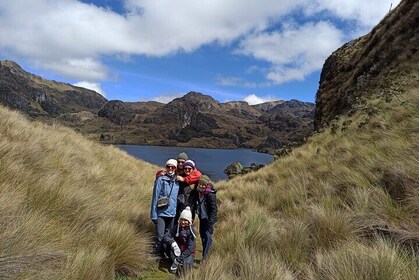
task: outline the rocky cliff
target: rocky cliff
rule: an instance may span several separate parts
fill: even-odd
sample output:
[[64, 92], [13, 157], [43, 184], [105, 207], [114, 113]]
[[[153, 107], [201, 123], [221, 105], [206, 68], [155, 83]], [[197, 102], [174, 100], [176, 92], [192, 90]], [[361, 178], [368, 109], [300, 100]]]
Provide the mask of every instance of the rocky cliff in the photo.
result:
[[368, 34], [360, 38], [347, 43], [333, 53], [326, 61], [323, 67], [320, 79], [320, 85], [316, 97], [316, 104], [314, 125], [316, 130], [328, 125], [340, 115], [352, 113], [360, 108], [366, 99], [376, 96], [380, 96], [387, 99], [396, 97], [401, 88], [413, 83], [418, 83], [419, 51], [419, 2], [414, 0], [404, 0], [390, 13]]
[[83, 88], [44, 79], [40, 77], [27, 72], [14, 62], [5, 60], [0, 62], [0, 102], [8, 107], [22, 111], [33, 117], [40, 116], [46, 116], [55, 117], [63, 114], [84, 111], [96, 112], [106, 104], [107, 100], [102, 96], [94, 91]]

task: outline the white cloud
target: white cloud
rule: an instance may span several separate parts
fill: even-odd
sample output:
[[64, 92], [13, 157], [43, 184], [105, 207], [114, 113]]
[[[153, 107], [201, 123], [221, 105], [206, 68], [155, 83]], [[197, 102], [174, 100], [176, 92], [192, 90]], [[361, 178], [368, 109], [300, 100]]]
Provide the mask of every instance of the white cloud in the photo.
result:
[[[30, 0], [0, 1], [0, 52], [44, 63], [44, 68], [60, 72], [72, 78], [84, 76], [86, 80], [102, 79], [106, 72], [100, 60], [102, 56], [124, 57], [137, 54], [142, 55], [162, 56], [180, 51], [192, 51], [205, 44], [214, 42], [227, 43], [252, 30], [262, 30], [267, 27], [271, 18], [288, 12], [304, 0], [287, 1], [280, 5], [274, 0], [265, 0], [265, 5], [260, 5], [259, 0], [250, 0], [244, 5], [241, 0], [232, 0], [227, 3], [222, 0], [203, 1], [187, 0], [180, 1], [164, 0], [124, 0], [125, 14], [119, 14], [111, 10], [73, 0]], [[90, 73], [88, 67], [79, 67], [77, 62], [89, 60], [96, 65]]]
[[95, 91], [105, 97], [107, 97], [106, 96], [105, 92], [101, 89], [101, 87], [99, 83], [95, 83], [84, 81], [80, 81], [75, 83], [72, 85], [88, 89]]
[[262, 103], [272, 101], [274, 101], [278, 99], [271, 96], [260, 97], [255, 95], [256, 94], [252, 94], [247, 96], [243, 99], [250, 105], [253, 105]]
[[152, 100], [155, 101], [163, 103], [168, 103], [175, 99], [176, 98], [182, 97], [185, 94], [181, 93], [166, 93], [168, 94], [163, 94], [159, 96], [153, 98]]
[[272, 64], [272, 70], [266, 75], [267, 79], [274, 83], [281, 83], [292, 80], [302, 80], [307, 75], [317, 70], [321, 69], [325, 59], [338, 47], [343, 43], [342, 39], [343, 35], [339, 29], [327, 22], [319, 22], [317, 23], [308, 23], [301, 26], [289, 25], [285, 26], [281, 32], [263, 33], [259, 33], [248, 37], [241, 41], [240, 46], [236, 53], [250, 55], [261, 60], [267, 61]]
[[266, 33], [267, 29], [272, 27], [273, 23], [284, 22], [295, 15], [297, 9], [306, 15], [313, 16], [321, 12], [346, 20], [353, 20], [356, 24], [354, 34], [371, 27], [379, 21], [388, 11], [391, 1], [395, 7], [400, 1], [384, 0], [353, 0], [349, 1], [321, 0], [284, 0], [279, 3], [277, 0], [215, 0], [207, 1], [185, 0], [123, 0], [124, 14], [119, 14], [111, 10], [75, 0], [15, 0], [0, 2], [0, 54], [29, 61], [47, 70], [52, 70], [67, 77], [80, 79], [92, 82], [109, 78], [109, 74], [103, 58], [128, 58], [133, 55], [163, 56], [179, 52], [190, 52], [206, 44], [216, 43], [227, 45], [242, 38], [241, 53], [272, 63], [273, 67], [267, 77], [277, 83], [293, 79], [302, 79], [312, 71], [319, 69], [320, 61], [342, 42], [341, 31], [328, 22], [307, 24], [301, 27], [292, 26], [280, 32]]
[[334, 15], [339, 18], [347, 20], [354, 20], [359, 24], [370, 28], [378, 23], [386, 14], [389, 10], [390, 6], [395, 7], [399, 4], [400, 0], [348, 0], [344, 1], [328, 0], [317, 0], [313, 1], [309, 1], [305, 9], [305, 14], [312, 14], [326, 11]]
[[218, 76], [216, 79], [216, 81], [218, 85], [229, 86], [239, 86], [249, 88], [253, 88], [257, 87], [257, 84], [253, 82], [246, 81], [244, 78], [238, 77], [228, 77]]
[[85, 58], [75, 59], [62, 59], [54, 61], [45, 61], [47, 62], [36, 61], [40, 68], [56, 71], [55, 72], [63, 76], [76, 79], [85, 79], [91, 81], [98, 80], [102, 80], [106, 79], [108, 75], [108, 71], [106, 66], [98, 60], [92, 58], [86, 57]]

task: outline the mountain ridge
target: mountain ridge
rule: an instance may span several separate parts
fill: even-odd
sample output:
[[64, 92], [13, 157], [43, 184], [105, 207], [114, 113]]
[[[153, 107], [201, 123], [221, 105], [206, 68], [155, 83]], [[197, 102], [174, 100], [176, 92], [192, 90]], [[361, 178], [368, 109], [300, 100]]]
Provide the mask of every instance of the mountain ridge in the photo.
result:
[[139, 102], [126, 102], [119, 100], [108, 100], [96, 92], [67, 84], [47, 80], [25, 71], [13, 61], [0, 61], [0, 102], [9, 107], [20, 110], [33, 118], [48, 122], [59, 122], [84, 134], [91, 139], [110, 144], [137, 144], [215, 148], [250, 148], [272, 153], [277, 149], [287, 146], [301, 145], [313, 130], [314, 104], [295, 100], [266, 102], [258, 105], [250, 105], [244, 101], [233, 101], [221, 103], [208, 95], [192, 91], [166, 104], [153, 101]]

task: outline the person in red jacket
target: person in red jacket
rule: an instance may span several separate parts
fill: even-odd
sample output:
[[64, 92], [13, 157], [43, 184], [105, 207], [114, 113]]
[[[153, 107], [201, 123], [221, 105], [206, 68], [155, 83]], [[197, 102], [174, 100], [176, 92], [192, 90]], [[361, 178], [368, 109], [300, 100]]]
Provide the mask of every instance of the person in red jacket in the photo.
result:
[[[194, 195], [190, 195], [194, 192], [196, 192], [196, 185], [198, 181], [202, 175], [200, 171], [196, 168], [195, 164], [192, 160], [188, 160], [183, 163], [183, 170], [177, 175], [176, 179], [179, 183], [179, 188], [177, 208], [176, 213], [175, 220], [179, 217], [180, 213], [188, 206], [192, 206], [194, 203]], [[193, 221], [195, 217], [195, 213], [193, 213]]]
[[194, 161], [190, 160], [188, 160], [183, 163], [183, 168], [179, 174], [177, 175], [177, 179], [179, 182], [183, 182], [191, 186], [192, 189], [195, 189], [195, 184], [197, 184], [199, 179], [202, 175], [202, 174], [196, 167]]

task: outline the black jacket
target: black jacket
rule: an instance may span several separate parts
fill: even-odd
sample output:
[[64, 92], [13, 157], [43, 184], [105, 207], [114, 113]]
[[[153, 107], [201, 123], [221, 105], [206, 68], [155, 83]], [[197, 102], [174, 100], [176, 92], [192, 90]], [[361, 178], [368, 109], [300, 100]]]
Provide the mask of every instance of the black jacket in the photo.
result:
[[[206, 210], [208, 218], [208, 222], [210, 227], [213, 227], [217, 220], [217, 215], [218, 209], [217, 205], [216, 192], [218, 192], [214, 189], [212, 187], [210, 192], [204, 195], [202, 202], [199, 198], [199, 191], [196, 191], [196, 193], [194, 193], [195, 201], [195, 210], [197, 213], [200, 219], [202, 218], [202, 213]], [[202, 208], [205, 207], [205, 209]]]
[[194, 233], [192, 233], [193, 229], [192, 227], [182, 230], [184, 231], [188, 231], [186, 235], [179, 234], [179, 236], [176, 236], [177, 231], [183, 231], [180, 229], [178, 224], [176, 224], [170, 231], [165, 234], [163, 238], [163, 242], [167, 244], [170, 248], [170, 246], [175, 240], [178, 245], [181, 251], [181, 255], [178, 258], [179, 261], [182, 262], [191, 255], [195, 255], [195, 251], [196, 245]]

